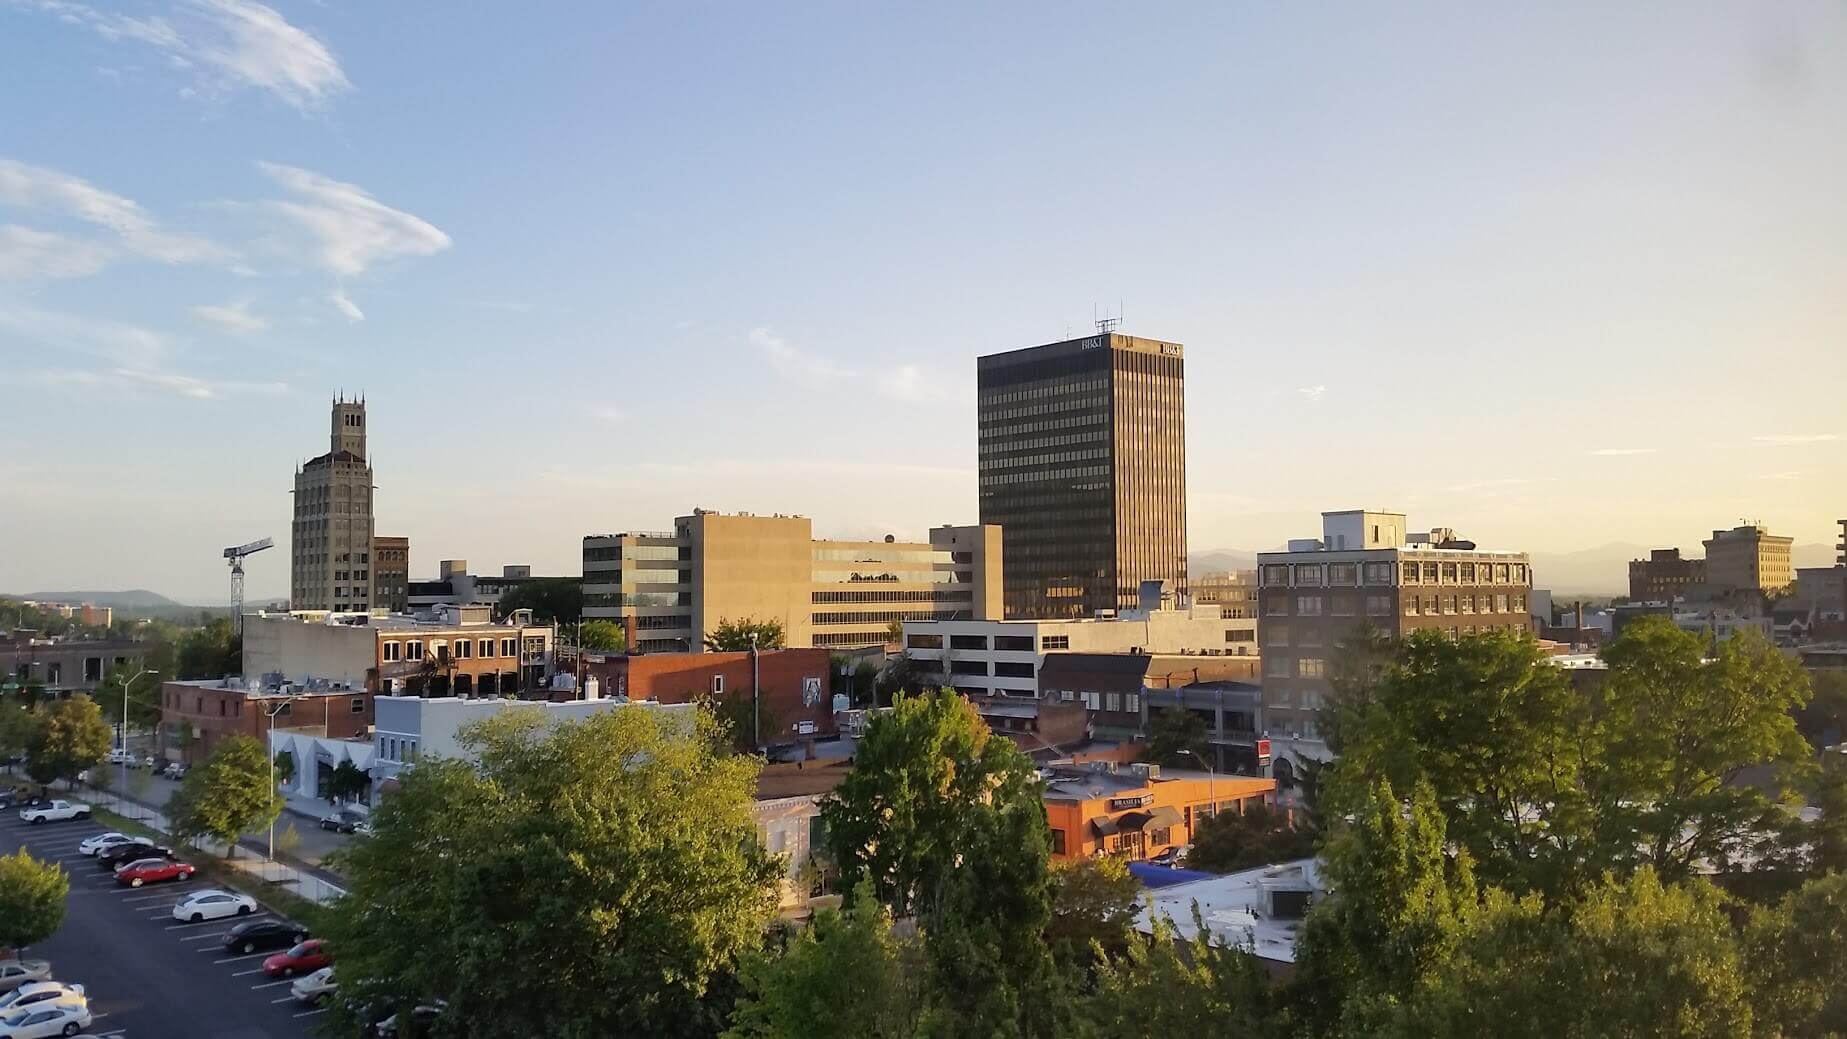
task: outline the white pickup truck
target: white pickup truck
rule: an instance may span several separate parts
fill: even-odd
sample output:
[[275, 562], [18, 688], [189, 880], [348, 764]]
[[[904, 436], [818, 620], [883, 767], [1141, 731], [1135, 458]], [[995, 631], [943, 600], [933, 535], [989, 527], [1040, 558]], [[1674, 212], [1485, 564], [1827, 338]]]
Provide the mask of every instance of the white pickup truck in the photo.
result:
[[21, 809], [18, 816], [24, 821], [35, 824], [53, 821], [90, 818], [91, 806], [84, 803], [57, 799], [48, 803]]

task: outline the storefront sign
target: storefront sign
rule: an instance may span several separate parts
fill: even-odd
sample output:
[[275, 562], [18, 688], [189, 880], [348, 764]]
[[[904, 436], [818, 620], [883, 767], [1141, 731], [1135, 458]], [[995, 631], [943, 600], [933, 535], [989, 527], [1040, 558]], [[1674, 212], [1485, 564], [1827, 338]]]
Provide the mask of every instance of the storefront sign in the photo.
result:
[[1256, 741], [1256, 752], [1257, 762], [1259, 766], [1265, 765], [1269, 763], [1271, 759], [1271, 741], [1268, 739], [1260, 739]]
[[1109, 810], [1114, 811], [1140, 808], [1151, 804], [1154, 799], [1152, 793], [1142, 794], [1109, 799]]

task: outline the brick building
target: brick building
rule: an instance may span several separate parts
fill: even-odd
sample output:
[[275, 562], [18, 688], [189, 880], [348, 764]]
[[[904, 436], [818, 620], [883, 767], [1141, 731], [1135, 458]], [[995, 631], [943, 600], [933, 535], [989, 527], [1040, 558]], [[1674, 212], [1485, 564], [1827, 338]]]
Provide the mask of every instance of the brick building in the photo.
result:
[[[41, 683], [51, 696], [65, 696], [78, 691], [100, 696], [98, 689], [105, 674], [112, 666], [142, 668], [148, 648], [146, 643], [120, 639], [50, 639], [26, 637], [0, 642], [0, 683], [13, 682], [22, 685]], [[145, 692], [145, 679], [140, 688]]]
[[1687, 597], [1690, 587], [1704, 585], [1707, 580], [1707, 564], [1705, 559], [1683, 559], [1679, 548], [1651, 550], [1649, 558], [1633, 560], [1629, 563], [1629, 599], [1634, 602], [1656, 602]]
[[[746, 651], [625, 655], [584, 654], [586, 695], [594, 678], [597, 694], [672, 704], [708, 700], [750, 704], [753, 687], [752, 654]], [[756, 675], [762, 698], [760, 745], [770, 746], [834, 732], [830, 690], [830, 652], [819, 648], [790, 648], [756, 653]]]
[[246, 684], [242, 679], [163, 682], [160, 695], [161, 721], [158, 736], [160, 754], [167, 760], [193, 765], [204, 761], [228, 735], [241, 733], [267, 745], [270, 730], [301, 730], [338, 740], [366, 736], [373, 723], [372, 697], [365, 689], [339, 685], [301, 691], [285, 685]]

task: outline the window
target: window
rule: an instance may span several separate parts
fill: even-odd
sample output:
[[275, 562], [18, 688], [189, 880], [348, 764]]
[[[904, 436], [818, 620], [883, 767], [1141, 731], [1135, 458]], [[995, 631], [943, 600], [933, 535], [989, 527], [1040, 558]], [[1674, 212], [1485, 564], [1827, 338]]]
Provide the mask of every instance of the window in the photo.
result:
[[1330, 585], [1349, 586], [1357, 583], [1358, 575], [1357, 563], [1333, 563], [1328, 566], [1328, 580]]
[[500, 640], [500, 656], [510, 658], [517, 656], [517, 640], [512, 638], [504, 638]]
[[1064, 635], [1044, 636], [1041, 639], [1041, 649], [1045, 651], [1069, 649], [1069, 637]]
[[1510, 568], [1509, 564], [1496, 564], [1496, 574], [1495, 583], [1501, 584], [1505, 584], [1509, 583], [1510, 575]]
[[1356, 615], [1356, 597], [1349, 594], [1339, 594], [1331, 597], [1331, 611], [1333, 616], [1351, 617]]
[[1419, 583], [1419, 564], [1415, 563], [1405, 563], [1402, 567], [1402, 582], [1406, 584]]
[[1423, 570], [1422, 583], [1431, 584], [1439, 583], [1439, 565], [1433, 561], [1422, 564]]
[[462, 638], [455, 641], [453, 648], [456, 659], [468, 659], [472, 657], [472, 643], [469, 639]]
[[1171, 827], [1162, 827], [1149, 831], [1149, 840], [1151, 845], [1167, 845], [1171, 843]]
[[415, 640], [411, 640], [404, 643], [404, 659], [408, 661], [414, 661], [421, 660], [423, 656], [423, 645], [421, 641]]
[[1393, 563], [1364, 563], [1364, 579], [1366, 584], [1373, 585], [1390, 585], [1395, 567]]
[[997, 651], [1015, 651], [1032, 652], [1034, 648], [1034, 639], [1030, 636], [995, 636], [992, 647]]
[[1288, 605], [1287, 598], [1281, 594], [1269, 596], [1265, 604], [1265, 616], [1280, 617], [1288, 616]]
[[396, 641], [385, 641], [382, 646], [382, 659], [388, 662], [401, 660], [402, 643]]
[[943, 644], [942, 635], [907, 634], [906, 639], [907, 648], [937, 650], [942, 649]]
[[1441, 579], [1443, 583], [1454, 584], [1457, 580], [1457, 564], [1453, 563], [1441, 563]]
[[365, 709], [365, 702], [363, 697], [355, 697], [351, 699], [350, 708], [351, 713], [356, 714], [363, 714]]
[[1065, 854], [1066, 848], [1065, 830], [1057, 828], [1053, 828], [1049, 830], [1051, 837], [1051, 852], [1055, 855]]
[[1270, 564], [1263, 567], [1263, 582], [1265, 586], [1281, 587], [1288, 585], [1288, 566], [1281, 564]]
[[952, 674], [967, 675], [989, 675], [988, 661], [957, 659], [951, 661], [949, 670]]
[[993, 667], [993, 672], [996, 677], [1034, 678], [1034, 667], [1033, 663], [1015, 662], [996, 662]]
[[1406, 615], [1419, 615], [1421, 611], [1420, 608], [1420, 597], [1414, 594], [1405, 597], [1404, 604], [1404, 611]]
[[1495, 607], [1494, 612], [1499, 613], [1504, 613], [1508, 612], [1508, 596], [1504, 594], [1499, 594], [1494, 597]]
[[1317, 647], [1325, 644], [1325, 634], [1321, 627], [1310, 625], [1302, 628], [1297, 634], [1297, 644], [1306, 647]]
[[1388, 595], [1367, 595], [1366, 600], [1366, 612], [1369, 617], [1380, 617], [1391, 616], [1393, 598]]
[[1511, 603], [1513, 612], [1524, 614], [1527, 612], [1527, 603], [1526, 596], [1522, 595], [1517, 595], [1512, 597]]
[[494, 657], [495, 641], [491, 638], [484, 638], [479, 640], [478, 651], [478, 655], [483, 658], [490, 658]]
[[1304, 595], [1296, 597], [1296, 615], [1313, 617], [1322, 615], [1322, 597], [1318, 595]]
[[1267, 677], [1287, 678], [1291, 676], [1292, 672], [1291, 661], [1287, 658], [1267, 654], [1264, 658], [1264, 670]]
[[1313, 587], [1322, 585], [1324, 580], [1324, 573], [1322, 564], [1297, 564], [1295, 570], [1296, 585], [1301, 586]]
[[724, 676], [721, 674], [715, 674], [711, 676], [711, 692], [715, 694], [722, 694], [724, 691]]
[[1461, 614], [1471, 614], [1475, 613], [1476, 601], [1474, 595], [1461, 595], [1458, 600]]
[[1439, 603], [1439, 598], [1434, 595], [1425, 597], [1423, 613], [1430, 616], [1434, 616], [1440, 614]]
[[1476, 564], [1472, 563], [1464, 563], [1460, 565], [1460, 579], [1462, 583], [1475, 583], [1476, 579]]
[[1458, 613], [1457, 597], [1452, 595], [1442, 597], [1442, 613], [1446, 615], [1452, 615]]
[[1124, 710], [1131, 713], [1139, 713], [1140, 709], [1140, 693], [1125, 693], [1124, 696]]
[[1224, 633], [1226, 643], [1241, 643], [1254, 642], [1256, 632], [1246, 627], [1241, 629], [1228, 629]]
[[979, 650], [984, 651], [988, 649], [988, 641], [986, 635], [973, 635], [960, 634], [951, 636], [950, 645], [952, 649], [969, 650]]
[[1111, 692], [1105, 695], [1105, 710], [1112, 712], [1120, 713], [1121, 709], [1121, 693]]

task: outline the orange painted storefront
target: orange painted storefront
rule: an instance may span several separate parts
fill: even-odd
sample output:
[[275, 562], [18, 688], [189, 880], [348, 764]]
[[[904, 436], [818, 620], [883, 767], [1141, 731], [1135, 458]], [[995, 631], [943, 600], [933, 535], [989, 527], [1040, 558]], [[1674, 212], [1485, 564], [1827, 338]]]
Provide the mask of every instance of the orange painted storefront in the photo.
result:
[[1248, 804], [1275, 802], [1275, 782], [1271, 779], [1242, 776], [1219, 776], [1212, 779], [1190, 776], [1158, 779], [1085, 798], [1057, 796], [1049, 790], [1044, 803], [1053, 838], [1053, 859], [1081, 859], [1103, 854], [1122, 854], [1133, 860], [1145, 859], [1167, 848], [1190, 843], [1196, 822], [1210, 815], [1214, 797], [1221, 811], [1242, 812]]

